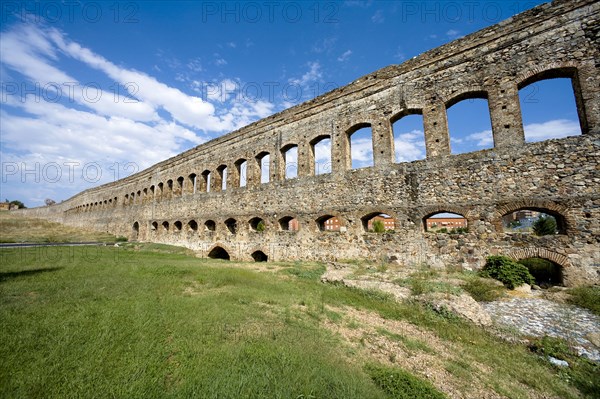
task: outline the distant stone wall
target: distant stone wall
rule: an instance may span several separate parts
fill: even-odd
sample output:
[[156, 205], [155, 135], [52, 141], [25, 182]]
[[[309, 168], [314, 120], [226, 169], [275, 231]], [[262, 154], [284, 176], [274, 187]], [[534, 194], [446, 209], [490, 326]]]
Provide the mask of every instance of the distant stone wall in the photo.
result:
[[[382, 258], [397, 257], [401, 262], [476, 269], [482, 266], [488, 254], [505, 254], [517, 259], [530, 256], [545, 257], [563, 266], [565, 285], [600, 283], [600, 56], [600, 3], [591, 0], [563, 1], [544, 4], [503, 22], [433, 50], [400, 65], [387, 67], [306, 103], [291, 108], [195, 148], [124, 179], [83, 192], [56, 206], [27, 210], [26, 213], [72, 225], [85, 226], [140, 240], [183, 245], [207, 255], [218, 245], [234, 259], [252, 260], [252, 254], [261, 251], [269, 260]], [[532, 82], [552, 77], [571, 78], [583, 135], [537, 143], [525, 143], [518, 90]], [[488, 99], [495, 148], [466, 154], [451, 155], [446, 112], [448, 107], [468, 97]], [[427, 156], [426, 160], [395, 164], [392, 123], [410, 113], [423, 115]], [[503, 232], [501, 216], [523, 208], [540, 210], [555, 215], [561, 224], [560, 234], [543, 237]], [[372, 128], [374, 167], [351, 170], [350, 135], [364, 125]], [[460, 213], [468, 219], [469, 233], [457, 235], [426, 233], [423, 218], [440, 211]], [[314, 175], [314, 144], [324, 138], [332, 139], [331, 173]], [[379, 212], [396, 218], [395, 232], [387, 234], [368, 233], [362, 220]], [[284, 152], [293, 145], [298, 147], [298, 178], [286, 179]], [[340, 232], [320, 231], [318, 222], [326, 215], [337, 216], [343, 225]], [[270, 183], [260, 184], [260, 156], [270, 153]], [[279, 222], [288, 216], [299, 219], [299, 231], [283, 231]], [[266, 229], [260, 233], [251, 229], [250, 220], [258, 217], [264, 220]], [[239, 187], [241, 161], [247, 161], [246, 187]], [[227, 167], [227, 189], [222, 191], [221, 172]], [[204, 175], [211, 174], [211, 189], [207, 193]], [[226, 222], [236, 221], [237, 233], [230, 232]], [[169, 231], [162, 229], [163, 222], [169, 222]]]

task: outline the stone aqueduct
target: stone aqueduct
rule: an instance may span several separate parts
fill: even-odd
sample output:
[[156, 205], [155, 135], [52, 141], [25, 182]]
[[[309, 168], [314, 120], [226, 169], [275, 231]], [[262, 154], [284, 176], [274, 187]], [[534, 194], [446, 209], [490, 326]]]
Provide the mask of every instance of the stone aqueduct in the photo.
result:
[[[505, 254], [516, 259], [535, 256], [549, 259], [561, 265], [565, 285], [600, 283], [600, 2], [589, 0], [559, 0], [532, 9], [510, 19], [423, 54], [400, 65], [389, 66], [303, 104], [291, 108], [192, 149], [131, 176], [84, 192], [54, 206], [29, 210], [28, 214], [78, 226], [86, 226], [140, 240], [187, 246], [206, 256], [226, 256], [241, 260], [326, 260], [396, 256], [401, 263], [476, 268], [482, 266], [488, 254]], [[536, 81], [556, 77], [571, 78], [583, 135], [532, 143], [525, 143], [518, 90]], [[465, 154], [451, 155], [446, 109], [460, 100], [471, 98], [487, 98], [493, 133], [494, 148]], [[409, 114], [422, 114], [425, 134], [426, 160], [395, 163], [392, 123]], [[501, 216], [523, 208], [541, 210], [558, 217], [560, 234], [541, 237], [503, 232]], [[351, 170], [350, 135], [364, 125], [372, 128], [374, 167]], [[469, 231], [459, 236], [426, 232], [423, 218], [440, 211], [460, 213], [468, 219]], [[314, 145], [325, 137], [331, 140], [331, 173], [314, 174]], [[366, 219], [378, 213], [390, 214], [397, 221], [393, 235], [366, 232]], [[293, 145], [298, 147], [298, 177], [286, 180], [284, 152]], [[342, 226], [339, 232], [322, 231], [322, 221], [328, 216], [338, 216]], [[261, 184], [260, 158], [270, 153], [270, 182]], [[240, 188], [240, 165], [247, 165], [246, 185]], [[300, 229], [291, 232], [287, 225], [295, 217]], [[228, 171], [225, 191], [221, 180], [225, 167]], [[265, 231], [256, 231], [258, 219], [263, 219]]]

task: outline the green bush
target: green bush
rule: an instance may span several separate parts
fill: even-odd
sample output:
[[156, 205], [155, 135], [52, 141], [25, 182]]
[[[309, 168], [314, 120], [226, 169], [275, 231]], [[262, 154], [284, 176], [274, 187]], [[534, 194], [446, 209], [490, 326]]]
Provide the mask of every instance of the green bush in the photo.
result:
[[265, 225], [264, 221], [260, 220], [256, 226], [256, 230], [257, 232], [261, 232], [265, 231], [266, 226]]
[[600, 316], [600, 286], [590, 286], [586, 287], [577, 287], [569, 290], [570, 298], [568, 301], [573, 304], [580, 307], [585, 308]]
[[481, 277], [490, 277], [500, 281], [511, 290], [523, 284], [528, 284], [532, 285], [536, 282], [525, 266], [516, 262], [505, 256], [490, 256], [486, 258], [486, 263], [480, 273]]
[[380, 220], [374, 220], [372, 224], [373, 230], [376, 233], [384, 233], [385, 231], [385, 227], [384, 223]]
[[128, 240], [128, 238], [124, 236], [120, 236], [116, 237], [115, 241], [118, 242], [127, 242]]
[[535, 221], [532, 227], [535, 235], [540, 236], [556, 234], [557, 232], [557, 225], [556, 220], [551, 216], [545, 217], [541, 216], [537, 221]]
[[462, 288], [469, 293], [472, 298], [478, 302], [489, 302], [494, 301], [498, 299], [503, 296], [504, 288], [497, 285], [492, 281], [488, 279], [478, 278], [473, 278], [466, 283]]
[[365, 369], [367, 373], [376, 385], [391, 397], [399, 399], [412, 399], [416, 398], [425, 399], [444, 399], [448, 397], [439, 391], [427, 381], [417, 377], [399, 368], [386, 367], [378, 365], [367, 365]]

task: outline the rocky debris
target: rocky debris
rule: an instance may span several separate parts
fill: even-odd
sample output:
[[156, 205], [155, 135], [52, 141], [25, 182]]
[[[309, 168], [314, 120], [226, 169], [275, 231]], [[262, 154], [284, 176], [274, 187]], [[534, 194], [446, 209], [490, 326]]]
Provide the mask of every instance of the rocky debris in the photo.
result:
[[401, 287], [395, 284], [387, 282], [376, 281], [368, 280], [343, 280], [342, 283], [349, 287], [353, 287], [363, 289], [369, 289], [382, 291], [382, 292], [391, 294], [397, 300], [402, 300], [408, 298], [410, 295], [410, 289], [403, 287]]
[[477, 302], [469, 295], [464, 293], [460, 295], [453, 295], [442, 293], [430, 293], [419, 296], [418, 300], [431, 306], [437, 311], [441, 311], [445, 309], [469, 321], [481, 326], [488, 326], [492, 325], [492, 320], [488, 312]]
[[556, 366], [561, 367], [569, 367], [569, 363], [563, 360], [557, 359], [551, 356], [548, 356], [548, 359], [550, 363]]
[[514, 291], [522, 293], [530, 293], [532, 289], [532, 287], [528, 284], [524, 284], [520, 286], [514, 288]]
[[600, 349], [598, 345], [600, 337], [600, 317], [582, 308], [562, 303], [558, 303], [539, 298], [526, 298], [514, 297], [506, 301], [489, 302], [482, 305], [489, 313], [497, 324], [515, 328], [522, 334], [526, 336], [542, 337], [546, 335], [565, 339], [570, 343], [578, 354], [600, 363]]
[[364, 289], [372, 289], [391, 294], [397, 300], [401, 300], [410, 296], [410, 290], [392, 283], [383, 281], [362, 279], [352, 279], [348, 278], [353, 272], [352, 265], [333, 262], [328, 263], [326, 272], [321, 277], [321, 281], [325, 283], [340, 283], [348, 287]]

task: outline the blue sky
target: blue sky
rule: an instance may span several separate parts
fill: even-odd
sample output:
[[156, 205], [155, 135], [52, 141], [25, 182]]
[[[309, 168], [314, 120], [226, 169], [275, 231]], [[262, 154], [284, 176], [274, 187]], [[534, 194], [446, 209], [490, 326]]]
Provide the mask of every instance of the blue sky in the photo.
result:
[[[400, 63], [433, 48], [501, 21], [542, 1], [445, 1], [245, 2], [143, 1], [48, 2], [6, 1], [1, 3], [0, 70], [2, 86], [0, 118], [2, 177], [0, 199], [21, 200], [29, 207], [42, 205], [47, 197], [61, 202], [84, 189], [121, 178], [202, 143], [352, 81], [387, 65]], [[521, 98], [528, 141], [578, 134], [579, 127], [569, 80], [543, 81], [524, 89]], [[459, 103], [448, 110], [452, 153], [467, 152], [493, 146], [486, 101], [473, 100]], [[407, 116], [394, 126], [397, 162], [425, 158], [421, 119]], [[364, 167], [373, 163], [368, 129], [352, 136], [353, 167]], [[323, 174], [327, 172], [327, 142], [317, 152]], [[296, 172], [290, 164], [290, 178]]]

